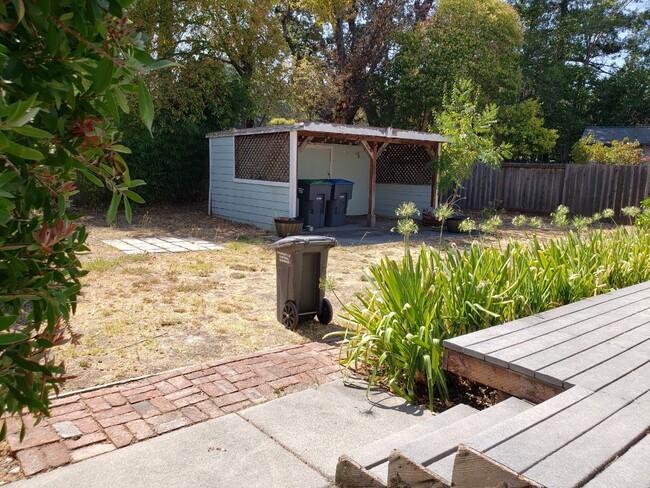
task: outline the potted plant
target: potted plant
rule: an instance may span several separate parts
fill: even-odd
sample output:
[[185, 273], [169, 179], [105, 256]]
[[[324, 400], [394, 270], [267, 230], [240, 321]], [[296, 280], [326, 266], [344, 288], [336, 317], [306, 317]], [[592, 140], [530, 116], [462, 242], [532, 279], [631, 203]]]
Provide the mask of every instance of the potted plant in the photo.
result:
[[304, 219], [296, 217], [297, 218], [287, 217], [275, 217], [274, 220], [277, 235], [282, 238], [295, 235], [300, 235], [303, 227]]
[[460, 226], [463, 221], [467, 218], [465, 215], [455, 212], [455, 213], [446, 219], [446, 224], [448, 232], [457, 233], [461, 232]]
[[435, 207], [429, 207], [422, 210], [422, 223], [423, 227], [429, 227], [438, 228], [442, 226], [442, 223], [438, 217], [437, 212]]

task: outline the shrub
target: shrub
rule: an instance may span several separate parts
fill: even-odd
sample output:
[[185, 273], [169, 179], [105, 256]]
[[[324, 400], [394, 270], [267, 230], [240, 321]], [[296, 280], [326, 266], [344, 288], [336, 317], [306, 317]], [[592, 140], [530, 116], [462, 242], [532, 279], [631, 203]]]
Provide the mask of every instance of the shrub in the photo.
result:
[[610, 233], [601, 230], [582, 236], [570, 231], [565, 237], [544, 243], [533, 237], [528, 244], [511, 241], [502, 249], [488, 247], [476, 241], [464, 251], [453, 246], [441, 251], [423, 246], [416, 260], [408, 252], [400, 262], [386, 258], [369, 269], [370, 287], [356, 296], [358, 301], [345, 306], [344, 311], [353, 327], [345, 332], [343, 365], [356, 368], [365, 367], [369, 372], [371, 382], [380, 381], [412, 402], [417, 400], [419, 391], [426, 387], [430, 409], [436, 395], [446, 399], [447, 391], [444, 372], [441, 365], [443, 340], [520, 318], [585, 298], [650, 279], [650, 233], [636, 227], [629, 230], [620, 227]]
[[[133, 31], [123, 11], [129, 0], [104, 0], [41, 2], [19, 0], [1, 3], [0, 62], [2, 85], [0, 96], [0, 310], [0, 416], [22, 414], [25, 407], [38, 418], [49, 413], [49, 395], [56, 392], [65, 378], [65, 365], [57, 360], [54, 347], [76, 339], [67, 322], [75, 310], [81, 287], [80, 279], [85, 273], [79, 262], [78, 253], [87, 251], [85, 229], [70, 210], [71, 197], [76, 193], [75, 181], [82, 176], [113, 191], [106, 220], [112, 221], [122, 204], [128, 220], [132, 217], [130, 201], [142, 201], [132, 190], [143, 182], [132, 179], [122, 154], [129, 154], [114, 123], [126, 109], [126, 92], [132, 93], [138, 101], [139, 112], [148, 129], [153, 122], [153, 103], [142, 76], [151, 69], [169, 64], [163, 60], [156, 62], [143, 50], [142, 36]], [[7, 433], [3, 424], [0, 439]]]
[[599, 164], [622, 165], [634, 165], [643, 163], [649, 160], [645, 157], [638, 141], [631, 142], [626, 138], [622, 140], [613, 140], [609, 146], [605, 145], [602, 141], [596, 141], [591, 133], [588, 137], [581, 138], [574, 146], [571, 152], [571, 156], [574, 163], [579, 164], [585, 164], [590, 163]]

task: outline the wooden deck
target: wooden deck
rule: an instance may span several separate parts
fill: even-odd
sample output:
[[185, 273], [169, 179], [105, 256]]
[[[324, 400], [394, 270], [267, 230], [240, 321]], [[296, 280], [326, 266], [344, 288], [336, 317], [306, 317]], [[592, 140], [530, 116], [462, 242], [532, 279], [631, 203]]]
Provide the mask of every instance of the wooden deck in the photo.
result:
[[650, 427], [650, 281], [509, 323], [445, 341], [445, 367], [450, 371], [540, 404], [461, 445], [454, 464], [454, 486], [479, 487], [506, 482], [511, 487], [537, 486], [546, 487], [611, 486], [650, 487], [650, 438], [646, 437]]

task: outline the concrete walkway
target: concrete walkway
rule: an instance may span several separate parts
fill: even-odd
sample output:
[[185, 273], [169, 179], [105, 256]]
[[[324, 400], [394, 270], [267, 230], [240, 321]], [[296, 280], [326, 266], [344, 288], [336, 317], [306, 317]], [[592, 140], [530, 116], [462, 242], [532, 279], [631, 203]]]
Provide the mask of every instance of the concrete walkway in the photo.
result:
[[20, 423], [14, 419], [8, 419], [7, 440], [25, 475], [29, 476], [80, 461], [185, 427], [212, 419], [301, 390], [332, 381], [342, 376], [337, 362], [338, 346], [332, 343], [313, 342], [308, 344], [287, 346], [244, 356], [219, 360], [115, 384], [64, 395], [52, 402], [51, 416], [35, 427], [31, 418], [26, 417], [27, 434], [21, 443], [19, 437]]
[[345, 386], [341, 379], [328, 384], [317, 386], [253, 407], [164, 435], [12, 484], [16, 488], [79, 488], [196, 487], [263, 488], [276, 487], [291, 488], [332, 487], [337, 459], [340, 454], [424, 420], [429, 414], [381, 390], [374, 390], [368, 399], [364, 383]]

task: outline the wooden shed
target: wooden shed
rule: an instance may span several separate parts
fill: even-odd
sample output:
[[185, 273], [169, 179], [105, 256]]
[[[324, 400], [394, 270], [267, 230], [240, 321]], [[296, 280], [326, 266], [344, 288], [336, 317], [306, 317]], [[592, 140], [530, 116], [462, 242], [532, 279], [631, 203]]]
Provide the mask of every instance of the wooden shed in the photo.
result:
[[307, 122], [289, 125], [254, 128], [210, 133], [205, 136], [209, 142], [210, 183], [209, 198], [209, 214], [240, 222], [249, 223], [265, 229], [273, 229], [273, 217], [296, 217], [298, 213], [297, 188], [298, 179], [334, 178], [354, 181], [354, 189], [347, 213], [351, 216], [366, 215], [368, 226], [374, 226], [376, 215], [394, 215], [395, 208], [404, 201], [413, 201], [421, 208], [431, 206], [435, 193], [435, 176], [431, 169], [431, 161], [438, 154], [440, 143], [448, 140], [439, 134], [383, 128]]

